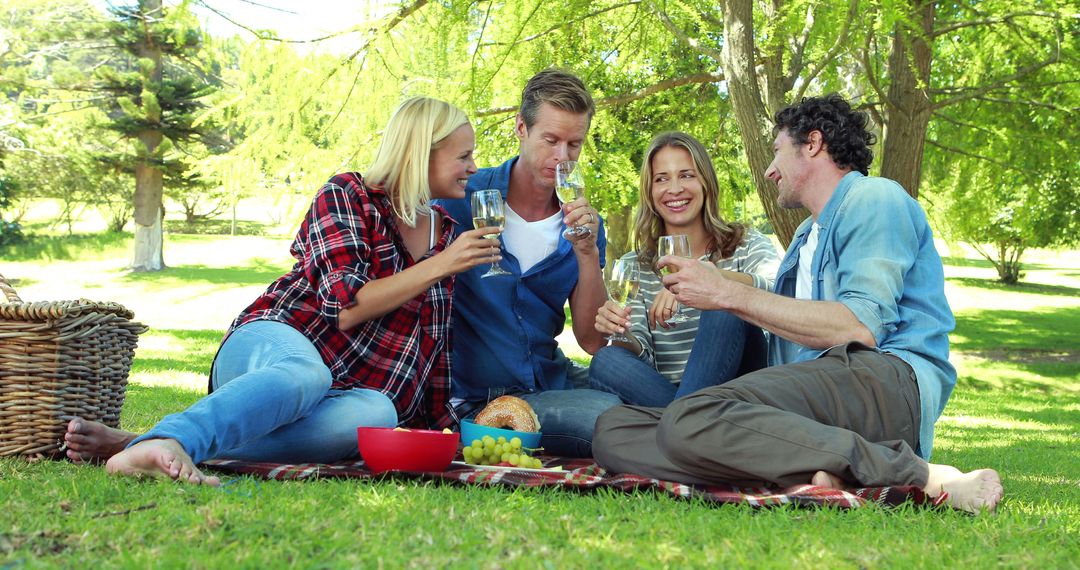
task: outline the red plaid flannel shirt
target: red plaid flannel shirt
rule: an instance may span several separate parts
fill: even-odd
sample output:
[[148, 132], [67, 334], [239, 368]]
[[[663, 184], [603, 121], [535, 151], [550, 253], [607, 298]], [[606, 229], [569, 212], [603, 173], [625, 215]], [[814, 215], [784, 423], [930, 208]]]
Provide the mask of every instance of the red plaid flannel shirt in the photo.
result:
[[[253, 320], [283, 321], [304, 333], [314, 344], [333, 374], [333, 389], [368, 388], [383, 392], [396, 404], [400, 425], [423, 428], [450, 426], [458, 420], [449, 404], [450, 382], [450, 321], [453, 277], [446, 278], [392, 312], [343, 332], [336, 325], [339, 312], [353, 305], [357, 291], [370, 280], [387, 277], [417, 263], [409, 256], [393, 216], [390, 201], [384, 191], [366, 186], [358, 173], [337, 174], [318, 191], [290, 249], [297, 262], [291, 271], [276, 281], [232, 323], [230, 331]], [[454, 221], [439, 207], [442, 218], [441, 235], [430, 255], [442, 252], [452, 241]]]

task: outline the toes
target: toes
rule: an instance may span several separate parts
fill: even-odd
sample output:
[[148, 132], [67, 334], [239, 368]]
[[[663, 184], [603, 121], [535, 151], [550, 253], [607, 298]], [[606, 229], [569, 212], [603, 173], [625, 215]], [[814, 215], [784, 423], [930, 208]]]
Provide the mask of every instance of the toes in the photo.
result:
[[91, 438], [85, 435], [79, 433], [69, 432], [65, 434], [64, 440], [69, 446], [77, 449], [92, 443]]

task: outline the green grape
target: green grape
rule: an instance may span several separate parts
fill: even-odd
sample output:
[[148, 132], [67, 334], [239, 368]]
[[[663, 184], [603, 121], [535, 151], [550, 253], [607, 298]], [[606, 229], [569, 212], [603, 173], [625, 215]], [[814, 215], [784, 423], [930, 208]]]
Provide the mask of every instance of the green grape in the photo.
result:
[[509, 456], [508, 461], [514, 466], [520, 466], [522, 461], [520, 455], [511, 453]]
[[522, 441], [519, 437], [515, 437], [510, 440], [510, 442], [511, 448], [516, 451], [520, 449], [522, 445]]
[[508, 442], [505, 436], [499, 436], [496, 442], [500, 444]]
[[472, 458], [473, 456], [472, 451], [473, 447], [466, 447], [462, 449], [462, 454], [466, 462], [469, 462]]

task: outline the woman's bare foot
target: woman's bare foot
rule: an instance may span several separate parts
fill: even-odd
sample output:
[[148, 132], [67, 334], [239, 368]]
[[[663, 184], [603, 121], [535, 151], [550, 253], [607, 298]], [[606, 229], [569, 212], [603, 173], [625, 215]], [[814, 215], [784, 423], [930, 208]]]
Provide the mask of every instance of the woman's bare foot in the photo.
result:
[[100, 423], [79, 418], [74, 418], [69, 422], [64, 438], [67, 457], [75, 462], [104, 461], [123, 450], [136, 436], [135, 434], [106, 426]]
[[130, 476], [165, 476], [181, 482], [214, 486], [220, 486], [219, 477], [204, 475], [195, 465], [192, 459], [178, 442], [172, 439], [147, 439], [111, 457], [106, 464], [106, 469], [109, 473]]
[[844, 480], [830, 473], [823, 471], [819, 471], [812, 477], [811, 484], [815, 486], [823, 487], [841, 490], [846, 490], [848, 487]]
[[1003, 496], [1003, 490], [998, 473], [992, 469], [982, 469], [964, 473], [952, 466], [933, 464], [928, 464], [929, 472], [927, 484], [923, 489], [930, 497], [937, 498], [945, 493], [945, 502], [954, 508], [977, 514], [984, 510], [993, 511]]

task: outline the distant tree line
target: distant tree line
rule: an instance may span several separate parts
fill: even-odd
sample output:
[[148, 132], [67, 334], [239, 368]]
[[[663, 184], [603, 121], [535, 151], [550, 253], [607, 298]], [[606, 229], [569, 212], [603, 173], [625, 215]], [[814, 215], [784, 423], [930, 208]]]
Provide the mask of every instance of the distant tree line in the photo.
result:
[[[99, 208], [118, 230], [135, 221], [134, 269], [163, 268], [163, 196], [180, 205], [189, 221], [233, 211], [241, 198], [255, 194], [270, 202], [295, 193], [309, 194], [335, 170], [364, 168], [392, 108], [404, 97], [422, 94], [446, 98], [468, 110], [476, 121], [481, 163], [495, 165], [517, 151], [510, 125], [522, 84], [537, 70], [556, 65], [577, 72], [590, 86], [599, 105], [584, 155], [591, 172], [588, 193], [609, 221], [611, 256], [627, 250], [641, 154], [655, 131], [685, 129], [706, 143], [721, 174], [725, 215], [771, 228], [785, 245], [805, 212], [777, 208], [775, 186], [762, 175], [771, 158], [772, 114], [800, 97], [837, 91], [871, 114], [880, 137], [873, 172], [895, 179], [926, 205], [939, 231], [952, 240], [969, 242], [997, 267], [1001, 281], [1017, 282], [1027, 248], [1076, 244], [1080, 233], [1080, 208], [1074, 138], [1079, 100], [1076, 5], [1064, 0], [987, 0], [976, 3], [866, 0], [620, 0], [404, 1], [379, 21], [341, 24], [352, 51], [337, 56], [293, 49], [306, 38], [279, 38], [258, 29], [234, 38], [211, 38], [200, 30], [189, 1], [163, 8], [160, 0], [141, 0], [102, 11], [85, 0], [1, 0], [0, 91], [0, 225], [15, 222], [26, 199], [49, 197], [61, 200], [68, 223], [84, 208]], [[227, 14], [226, 2], [198, 0], [201, 5]]]

